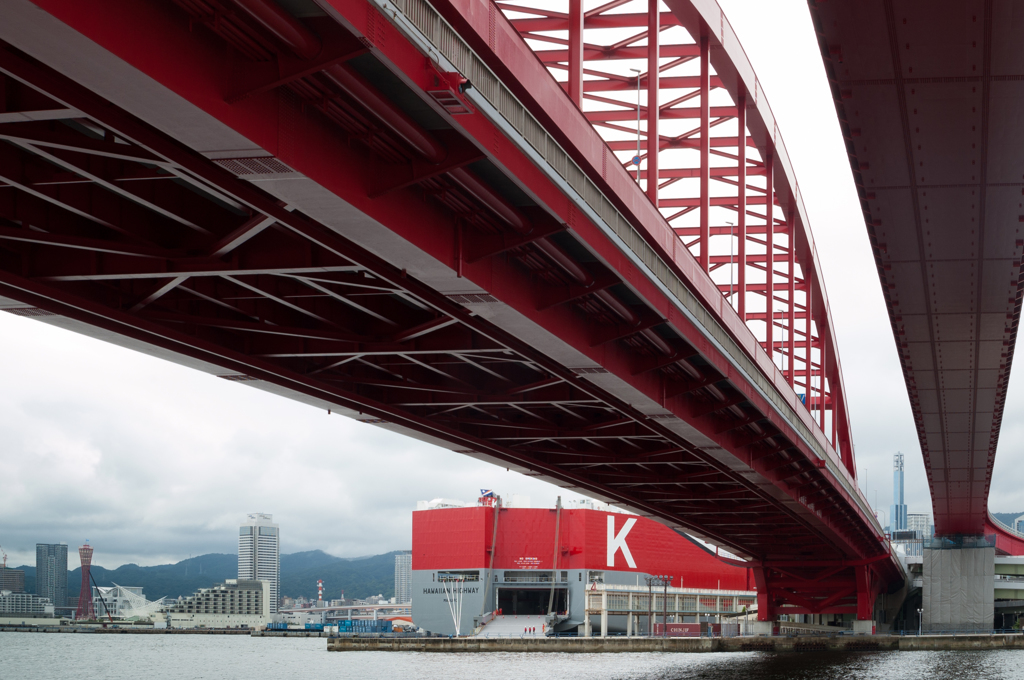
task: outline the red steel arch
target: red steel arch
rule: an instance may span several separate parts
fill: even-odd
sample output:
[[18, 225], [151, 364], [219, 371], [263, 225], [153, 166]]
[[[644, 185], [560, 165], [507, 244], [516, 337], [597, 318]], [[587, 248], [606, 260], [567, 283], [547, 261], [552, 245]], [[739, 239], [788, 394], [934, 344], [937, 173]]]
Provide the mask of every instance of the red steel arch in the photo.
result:
[[[581, 0], [558, 2], [519, 0], [496, 3], [616, 155], [614, 160], [638, 177], [634, 157], [640, 158], [639, 184], [772, 359], [791, 387], [801, 393], [813, 417], [856, 476], [839, 356], [825, 290], [798, 184], [766, 97], [725, 15], [715, 3], [697, 7], [685, 1], [638, 0], [597, 3], [585, 11]], [[516, 94], [535, 99], [554, 116], [557, 106], [531, 73]], [[457, 24], [462, 18], [482, 15], [469, 3], [452, 2], [446, 17]], [[508, 66], [497, 60], [490, 65], [498, 70]], [[657, 153], [651, 153], [652, 138], [658, 139]]]

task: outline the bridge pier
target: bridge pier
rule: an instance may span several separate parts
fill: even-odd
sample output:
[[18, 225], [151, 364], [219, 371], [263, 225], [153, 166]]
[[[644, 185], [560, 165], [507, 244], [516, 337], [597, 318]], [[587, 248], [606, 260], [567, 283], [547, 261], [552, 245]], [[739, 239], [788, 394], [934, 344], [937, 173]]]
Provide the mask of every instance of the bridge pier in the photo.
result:
[[866, 634], [873, 635], [876, 631], [876, 622], [873, 620], [862, 620], [858, 619], [853, 622], [853, 632], [856, 634]]
[[994, 546], [983, 536], [948, 536], [934, 540], [933, 547], [925, 548], [923, 560], [922, 625], [924, 631], [957, 630], [991, 630], [994, 617]]

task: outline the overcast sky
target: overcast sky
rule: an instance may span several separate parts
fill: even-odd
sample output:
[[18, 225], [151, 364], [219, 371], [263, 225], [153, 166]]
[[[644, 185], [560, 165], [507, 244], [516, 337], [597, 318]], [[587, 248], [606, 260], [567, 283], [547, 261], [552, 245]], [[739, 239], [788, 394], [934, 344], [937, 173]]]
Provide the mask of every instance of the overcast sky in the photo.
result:
[[[283, 553], [318, 548], [339, 556], [360, 556], [411, 547], [411, 513], [416, 501], [440, 496], [472, 500], [482, 487], [531, 496], [535, 507], [554, 504], [555, 496], [579, 497], [524, 476], [233, 383], [13, 315], [0, 313], [0, 543], [12, 564], [34, 564], [34, 543], [66, 541], [73, 548], [88, 539], [96, 549], [95, 563], [111, 568], [126, 562], [160, 564], [207, 552], [236, 552], [237, 526], [248, 512], [270, 512], [281, 526]], [[899, 450], [907, 455], [907, 495], [910, 512], [932, 512], [918, 443], [882, 295], [804, 0], [720, 0], [746, 49], [779, 122], [811, 218], [839, 342], [862, 486], [886, 519], [892, 492], [892, 454]], [[1023, 407], [1019, 376], [1011, 381], [991, 497], [993, 511], [1024, 511], [1024, 474], [1010, 462], [1018, 457]]]

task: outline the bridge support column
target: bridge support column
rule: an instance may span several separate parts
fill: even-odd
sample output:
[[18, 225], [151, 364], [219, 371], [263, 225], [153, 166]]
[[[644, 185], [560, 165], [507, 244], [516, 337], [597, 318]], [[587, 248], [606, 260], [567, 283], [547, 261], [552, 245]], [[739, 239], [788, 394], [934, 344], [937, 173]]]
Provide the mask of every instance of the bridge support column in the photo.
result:
[[[855, 567], [855, 573], [857, 592], [857, 618], [855, 622], [855, 632], [872, 632], [874, 623], [874, 613], [875, 603], [882, 588], [882, 584], [870, 565], [860, 565]], [[871, 629], [866, 631], [862, 629], [865, 623], [871, 623]]]
[[982, 536], [945, 537], [942, 542], [950, 544], [948, 548], [928, 548], [924, 550], [922, 602], [923, 616], [922, 626], [924, 631], [950, 630], [991, 630], [994, 622], [994, 547]]
[[[776, 613], [768, 583], [767, 570], [763, 567], [753, 569], [757, 591], [757, 619], [759, 623], [764, 622], [770, 624], [775, 621]], [[768, 631], [769, 635], [771, 631], [770, 625]]]
[[853, 622], [853, 632], [856, 634], [869, 634], [871, 635], [875, 634], [875, 621], [871, 620], [857, 620]]

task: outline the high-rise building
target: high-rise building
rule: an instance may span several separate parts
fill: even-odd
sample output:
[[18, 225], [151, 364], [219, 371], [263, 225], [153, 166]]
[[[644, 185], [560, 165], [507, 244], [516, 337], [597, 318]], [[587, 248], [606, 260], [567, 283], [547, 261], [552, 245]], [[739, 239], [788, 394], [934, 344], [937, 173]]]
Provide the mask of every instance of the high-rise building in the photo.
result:
[[36, 594], [47, 599], [57, 607], [67, 606], [67, 556], [68, 546], [64, 543], [59, 544], [37, 544], [36, 565]]
[[411, 584], [412, 572], [412, 550], [398, 552], [395, 557], [395, 602], [399, 604], [403, 604], [411, 602], [412, 588]]
[[907, 507], [905, 503], [904, 492], [904, 456], [901, 452], [894, 455], [894, 478], [893, 503], [890, 507], [890, 533], [907, 530]]
[[934, 526], [929, 515], [925, 513], [908, 513], [907, 518], [907, 530], [917, 532], [917, 537], [927, 541], [933, 537], [934, 531]]
[[15, 593], [24, 593], [25, 582], [24, 578], [25, 574], [23, 570], [10, 569], [5, 566], [0, 566], [0, 591], [9, 591]]
[[239, 529], [238, 580], [266, 580], [269, 584], [269, 596], [270, 613], [277, 613], [280, 594], [280, 555], [279, 526], [272, 523], [272, 514], [252, 513], [247, 515], [247, 520]]

